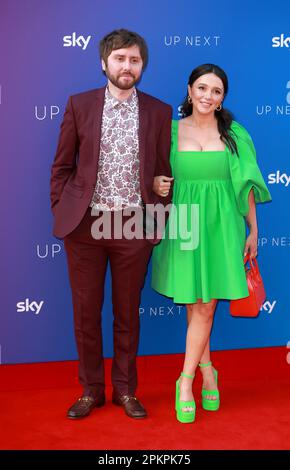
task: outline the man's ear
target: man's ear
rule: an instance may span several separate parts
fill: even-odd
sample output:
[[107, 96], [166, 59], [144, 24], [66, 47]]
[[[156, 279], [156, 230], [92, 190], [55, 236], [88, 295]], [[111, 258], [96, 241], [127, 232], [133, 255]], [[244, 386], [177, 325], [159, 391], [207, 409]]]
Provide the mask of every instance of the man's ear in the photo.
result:
[[105, 72], [106, 68], [106, 65], [104, 59], [101, 59], [102, 70]]

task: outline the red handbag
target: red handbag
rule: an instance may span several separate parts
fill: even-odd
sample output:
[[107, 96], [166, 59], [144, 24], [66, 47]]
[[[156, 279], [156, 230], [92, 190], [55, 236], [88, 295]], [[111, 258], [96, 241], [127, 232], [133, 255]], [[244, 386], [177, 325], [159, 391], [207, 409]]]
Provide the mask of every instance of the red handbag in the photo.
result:
[[[266, 298], [266, 295], [264, 287], [262, 278], [259, 271], [258, 264], [256, 259], [251, 259], [249, 254], [247, 254], [244, 259], [245, 268], [246, 274], [246, 278], [249, 292], [249, 296], [244, 298], [239, 299], [230, 301], [230, 314], [233, 316], [250, 317], [254, 317], [258, 316], [260, 309]], [[247, 262], [249, 262], [250, 267], [247, 269]]]

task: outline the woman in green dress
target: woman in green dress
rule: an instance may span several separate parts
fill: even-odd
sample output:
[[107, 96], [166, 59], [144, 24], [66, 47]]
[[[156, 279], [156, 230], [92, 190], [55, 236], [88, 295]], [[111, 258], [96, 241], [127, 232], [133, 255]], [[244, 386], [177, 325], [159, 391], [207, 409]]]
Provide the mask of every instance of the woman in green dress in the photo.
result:
[[[203, 374], [202, 405], [204, 409], [216, 411], [220, 403], [217, 372], [210, 362], [210, 335], [217, 299], [238, 299], [248, 296], [243, 258], [248, 251], [251, 257], [256, 257], [258, 232], [255, 203], [272, 200], [257, 164], [253, 142], [246, 129], [233, 120], [231, 113], [223, 108], [223, 102], [228, 90], [227, 76], [221, 68], [212, 64], [204, 64], [193, 70], [188, 80], [188, 94], [182, 106], [183, 119], [172, 122], [172, 139], [170, 160], [174, 179], [173, 196], [173, 206], [162, 241], [153, 250], [152, 287], [160, 293], [172, 298], [174, 302], [186, 304], [188, 323], [183, 371], [176, 383], [176, 407], [177, 419], [182, 422], [193, 422], [195, 418], [195, 404], [192, 391], [192, 383], [198, 364]], [[160, 196], [167, 196], [171, 181], [162, 175], [155, 178], [154, 191]], [[245, 219], [250, 230], [246, 239]], [[186, 244], [184, 233], [192, 235]]]

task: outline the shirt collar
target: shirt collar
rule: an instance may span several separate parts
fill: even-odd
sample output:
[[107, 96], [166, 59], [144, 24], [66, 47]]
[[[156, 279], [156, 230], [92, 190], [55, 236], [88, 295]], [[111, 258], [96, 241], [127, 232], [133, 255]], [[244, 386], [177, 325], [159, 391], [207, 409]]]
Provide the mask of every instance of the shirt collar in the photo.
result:
[[130, 109], [132, 108], [132, 104], [137, 100], [137, 92], [135, 86], [133, 90], [133, 91], [129, 97], [125, 100], [121, 101], [114, 97], [110, 92], [107, 86], [106, 88], [105, 95], [105, 99], [106, 109], [110, 109], [114, 108], [118, 106], [122, 106], [126, 107]]

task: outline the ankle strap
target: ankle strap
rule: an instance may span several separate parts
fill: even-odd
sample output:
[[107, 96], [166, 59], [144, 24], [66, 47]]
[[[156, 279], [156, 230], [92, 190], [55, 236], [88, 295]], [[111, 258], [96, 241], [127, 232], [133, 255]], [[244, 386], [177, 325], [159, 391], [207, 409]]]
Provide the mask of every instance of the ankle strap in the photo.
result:
[[207, 367], [212, 365], [212, 362], [210, 361], [207, 363], [199, 363], [199, 367], [204, 368], [202, 367]]
[[194, 375], [190, 375], [183, 372], [181, 372], [181, 376], [192, 379], [194, 378]]

